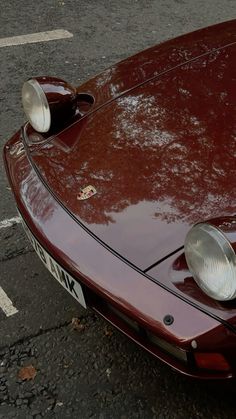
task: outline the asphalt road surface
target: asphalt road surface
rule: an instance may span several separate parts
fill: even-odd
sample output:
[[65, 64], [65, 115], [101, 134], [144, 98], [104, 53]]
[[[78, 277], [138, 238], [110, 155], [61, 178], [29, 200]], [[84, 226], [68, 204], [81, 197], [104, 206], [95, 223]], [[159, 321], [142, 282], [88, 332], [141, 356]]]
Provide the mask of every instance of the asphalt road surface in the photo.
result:
[[[222, 387], [217, 389], [184, 378], [150, 356], [91, 312], [80, 308], [76, 303], [47, 272], [27, 241], [20, 224], [15, 223], [16, 209], [4, 173], [3, 164], [0, 160], [0, 345], [0, 418], [14, 417], [19, 418], [118, 418], [235, 418], [236, 398]], [[35, 75], [55, 75], [77, 85], [114, 63], [138, 51], [169, 38], [218, 22], [235, 18], [236, 0], [148, 0], [144, 1], [120, 0], [45, 0], [37, 1], [2, 0], [0, 14], [0, 146], [24, 121], [21, 105], [21, 87], [24, 80]], [[3, 38], [18, 36], [60, 29], [71, 32], [74, 37], [38, 43], [1, 47]], [[19, 378], [20, 369], [32, 365], [30, 374], [35, 376], [33, 380], [25, 381]], [[74, 330], [72, 318], [80, 319], [80, 330]], [[9, 303], [4, 313], [3, 300]]]

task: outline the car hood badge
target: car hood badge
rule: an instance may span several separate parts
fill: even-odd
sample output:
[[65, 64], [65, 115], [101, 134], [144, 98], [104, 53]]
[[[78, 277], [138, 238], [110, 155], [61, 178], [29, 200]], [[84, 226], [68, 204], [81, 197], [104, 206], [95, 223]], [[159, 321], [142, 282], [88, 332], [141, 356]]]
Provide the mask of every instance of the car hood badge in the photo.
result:
[[78, 200], [85, 200], [91, 197], [97, 193], [97, 192], [94, 186], [90, 185], [88, 186], [87, 186], [81, 189], [81, 190], [77, 197]]

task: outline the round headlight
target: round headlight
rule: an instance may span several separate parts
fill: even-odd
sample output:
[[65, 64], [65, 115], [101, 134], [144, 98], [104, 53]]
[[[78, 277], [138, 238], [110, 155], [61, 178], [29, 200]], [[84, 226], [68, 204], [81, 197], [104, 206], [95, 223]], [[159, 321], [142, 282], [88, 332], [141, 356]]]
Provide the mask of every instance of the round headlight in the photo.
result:
[[22, 93], [22, 101], [24, 110], [27, 117], [30, 123], [35, 130], [42, 133], [49, 131], [51, 124], [51, 115], [49, 105], [45, 94], [42, 88], [38, 82], [34, 79], [30, 79], [23, 84]]
[[236, 255], [230, 243], [221, 231], [210, 224], [201, 223], [192, 227], [186, 237], [185, 244], [185, 253], [186, 261], [190, 271], [198, 285], [206, 294], [215, 299], [220, 301], [227, 300], [233, 300], [236, 296]]

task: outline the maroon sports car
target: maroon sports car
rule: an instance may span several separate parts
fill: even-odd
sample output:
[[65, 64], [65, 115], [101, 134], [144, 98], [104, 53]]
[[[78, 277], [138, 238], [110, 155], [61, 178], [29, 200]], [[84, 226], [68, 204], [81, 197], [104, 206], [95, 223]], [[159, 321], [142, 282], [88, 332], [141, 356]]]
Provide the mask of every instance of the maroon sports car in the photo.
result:
[[235, 164], [236, 152], [236, 20], [197, 31], [146, 50], [113, 66], [77, 88], [57, 78], [40, 77], [25, 81], [22, 93], [23, 105], [28, 121], [5, 145], [4, 158], [7, 173], [24, 226], [36, 252], [53, 275], [84, 307], [89, 306], [154, 355], [177, 370], [189, 376], [207, 379], [222, 379], [236, 377], [236, 207]]

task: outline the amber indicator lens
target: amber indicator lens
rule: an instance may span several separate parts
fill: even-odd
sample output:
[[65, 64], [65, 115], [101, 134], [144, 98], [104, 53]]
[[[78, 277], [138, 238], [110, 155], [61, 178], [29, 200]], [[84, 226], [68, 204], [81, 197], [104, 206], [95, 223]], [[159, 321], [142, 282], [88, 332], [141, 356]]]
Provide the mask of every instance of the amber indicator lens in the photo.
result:
[[194, 355], [196, 363], [199, 368], [204, 369], [222, 371], [228, 371], [230, 370], [230, 366], [225, 358], [222, 354], [218, 353], [199, 353], [195, 352]]

